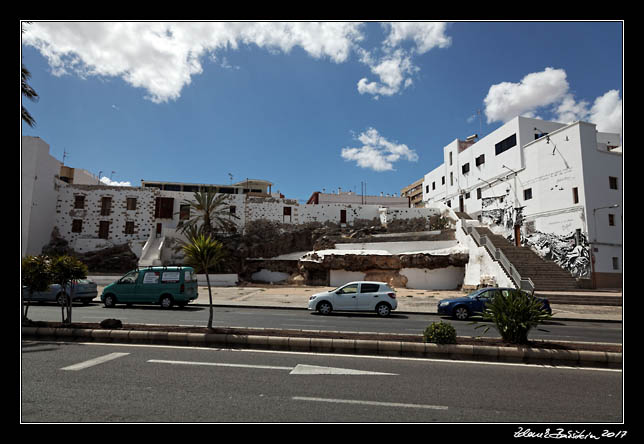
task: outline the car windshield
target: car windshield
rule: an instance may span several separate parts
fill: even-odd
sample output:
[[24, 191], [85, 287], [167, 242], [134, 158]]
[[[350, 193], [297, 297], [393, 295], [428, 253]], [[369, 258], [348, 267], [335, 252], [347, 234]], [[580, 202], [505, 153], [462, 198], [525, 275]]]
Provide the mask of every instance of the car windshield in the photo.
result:
[[489, 289], [486, 288], [482, 288], [482, 289], [477, 290], [467, 295], [468, 298], [474, 299], [482, 293]]

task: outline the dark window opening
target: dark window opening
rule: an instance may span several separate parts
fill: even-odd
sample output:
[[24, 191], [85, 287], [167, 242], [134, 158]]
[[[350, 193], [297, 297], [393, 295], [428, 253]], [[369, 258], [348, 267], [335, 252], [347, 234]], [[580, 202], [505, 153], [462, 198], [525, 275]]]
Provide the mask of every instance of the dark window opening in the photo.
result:
[[72, 232], [76, 233], [80, 233], [82, 230], [82, 220], [80, 219], [74, 219], [72, 222]]
[[112, 198], [110, 197], [102, 197], [101, 202], [101, 213], [100, 211], [101, 216], [106, 216], [110, 215], [111, 209], [111, 202]]
[[498, 155], [507, 150], [515, 146], [517, 142], [516, 141], [516, 134], [513, 134], [513, 135], [496, 144], [495, 145], [495, 154]]
[[75, 197], [74, 208], [77, 209], [83, 209], [85, 205], [85, 196], [83, 195], [76, 195]]

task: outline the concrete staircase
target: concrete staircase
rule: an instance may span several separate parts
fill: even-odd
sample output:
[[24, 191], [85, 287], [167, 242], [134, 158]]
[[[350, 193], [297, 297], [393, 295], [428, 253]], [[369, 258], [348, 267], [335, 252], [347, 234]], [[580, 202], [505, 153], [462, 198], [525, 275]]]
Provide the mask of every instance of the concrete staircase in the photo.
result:
[[570, 273], [551, 261], [544, 260], [528, 247], [518, 247], [509, 242], [505, 237], [495, 234], [487, 228], [483, 227], [476, 227], [476, 229], [481, 236], [486, 236], [496, 248], [499, 248], [520, 274], [522, 278], [529, 278], [533, 283], [535, 287], [535, 292], [544, 291], [570, 291], [578, 289], [576, 280]]

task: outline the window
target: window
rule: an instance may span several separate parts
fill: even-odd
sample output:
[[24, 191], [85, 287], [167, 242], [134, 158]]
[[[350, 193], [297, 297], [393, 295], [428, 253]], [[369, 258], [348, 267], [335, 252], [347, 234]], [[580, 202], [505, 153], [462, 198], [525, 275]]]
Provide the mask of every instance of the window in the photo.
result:
[[361, 284], [361, 293], [375, 293], [379, 291], [380, 286], [381, 285], [377, 284], [363, 283], [365, 284]]
[[573, 189], [572, 187], [573, 197], [573, 203], [577, 204], [578, 203], [579, 203], [578, 189], [579, 188], [575, 187]]
[[358, 284], [352, 284], [344, 287], [339, 291], [338, 290], [337, 294], [354, 294], [358, 293]]
[[340, 210], [340, 223], [346, 223], [346, 210]]
[[615, 226], [615, 215], [613, 214], [608, 214], [609, 227], [610, 226]]
[[108, 221], [100, 221], [99, 224], [99, 228], [98, 237], [102, 239], [108, 239], [109, 235], [109, 228], [110, 222]]
[[481, 156], [476, 157], [475, 162], [475, 164], [477, 167], [485, 163], [485, 155], [483, 154], [479, 155]]
[[524, 200], [528, 200], [532, 199], [532, 191], [530, 187], [529, 189], [525, 189], [523, 193], [524, 195]]
[[125, 229], [124, 233], [127, 234], [134, 234], [134, 222], [128, 221], [126, 221], [125, 225]]
[[470, 192], [466, 192], [465, 195], [465, 199], [469, 199], [470, 197]]
[[426, 185], [425, 190], [426, 193], [429, 193], [429, 185]]
[[78, 233], [82, 232], [82, 220], [80, 219], [74, 219], [72, 222], [72, 230], [70, 230], [74, 233]]
[[618, 188], [618, 186], [617, 177], [615, 177], [609, 176], [609, 185], [610, 189], [614, 189], [617, 190]]
[[449, 155], [449, 165], [451, 166], [453, 163], [452, 152], [450, 152]]
[[516, 144], [516, 134], [513, 134], [513, 135], [496, 144], [495, 145], [495, 154], [498, 155], [507, 150], [515, 146]]
[[435, 186], [435, 182], [432, 182], [432, 190], [435, 190], [437, 188]]
[[442, 176], [442, 183], [440, 184], [445, 185], [445, 176]]
[[462, 165], [462, 174], [464, 175], [468, 173], [469, 173], [470, 170], [469, 163], [464, 163], [466, 164]]
[[77, 209], [83, 209], [85, 205], [85, 196], [83, 195], [76, 195], [75, 197], [74, 208]]
[[477, 188], [477, 200], [480, 200], [482, 197], [482, 192], [481, 188]]
[[450, 186], [453, 186], [453, 174], [454, 173], [450, 172]]
[[136, 198], [126, 198], [126, 202], [127, 210], [136, 210], [137, 200]]
[[157, 197], [155, 203], [155, 218], [172, 219], [173, 217], [174, 199], [172, 198], [161, 197]]
[[230, 207], [229, 205], [229, 210], [230, 214], [236, 214], [236, 206], [231, 205]]
[[612, 262], [613, 270], [619, 270], [619, 258], [617, 257], [612, 257]]
[[111, 202], [112, 198], [110, 197], [102, 197], [101, 200], [101, 210], [100, 215], [102, 216], [106, 216], [110, 215], [111, 209]]
[[190, 205], [188, 204], [182, 204], [181, 206], [180, 204], [180, 209], [179, 220], [189, 220], [190, 216]]
[[283, 207], [283, 221], [284, 223], [287, 219], [288, 216], [289, 223], [292, 219], [291, 218], [291, 207], [285, 207], [287, 206]]

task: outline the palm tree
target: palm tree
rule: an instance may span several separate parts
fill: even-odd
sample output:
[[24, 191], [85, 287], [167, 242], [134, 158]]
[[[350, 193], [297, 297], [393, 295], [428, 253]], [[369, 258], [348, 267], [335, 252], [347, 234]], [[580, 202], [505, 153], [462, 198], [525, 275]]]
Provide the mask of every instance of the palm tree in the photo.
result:
[[176, 228], [184, 234], [188, 234], [189, 231], [196, 229], [199, 233], [209, 234], [214, 237], [218, 231], [231, 232], [236, 231], [236, 226], [232, 219], [239, 219], [236, 215], [231, 213], [231, 208], [228, 202], [230, 200], [229, 196], [208, 191], [194, 193], [194, 201], [184, 200], [181, 204], [190, 206], [191, 214], [193, 211], [197, 214], [186, 221], [181, 221]]
[[188, 235], [188, 242], [185, 242], [182, 247], [185, 255], [187, 264], [194, 267], [196, 273], [203, 272], [206, 276], [209, 295], [209, 312], [208, 329], [212, 331], [213, 309], [211, 287], [209, 279], [209, 271], [215, 269], [222, 260], [224, 253], [223, 245], [209, 234], [197, 233], [194, 229], [191, 235]]
[[[21, 90], [22, 94], [30, 100], [34, 102], [38, 100], [38, 95], [33, 88], [29, 85], [28, 80], [30, 79], [31, 75], [29, 71], [25, 66], [21, 64]], [[22, 120], [26, 122], [29, 126], [34, 127], [35, 125], [35, 120], [24, 106], [21, 107]], [[28, 24], [30, 22], [24, 22]], [[24, 32], [24, 29], [21, 30]]]

